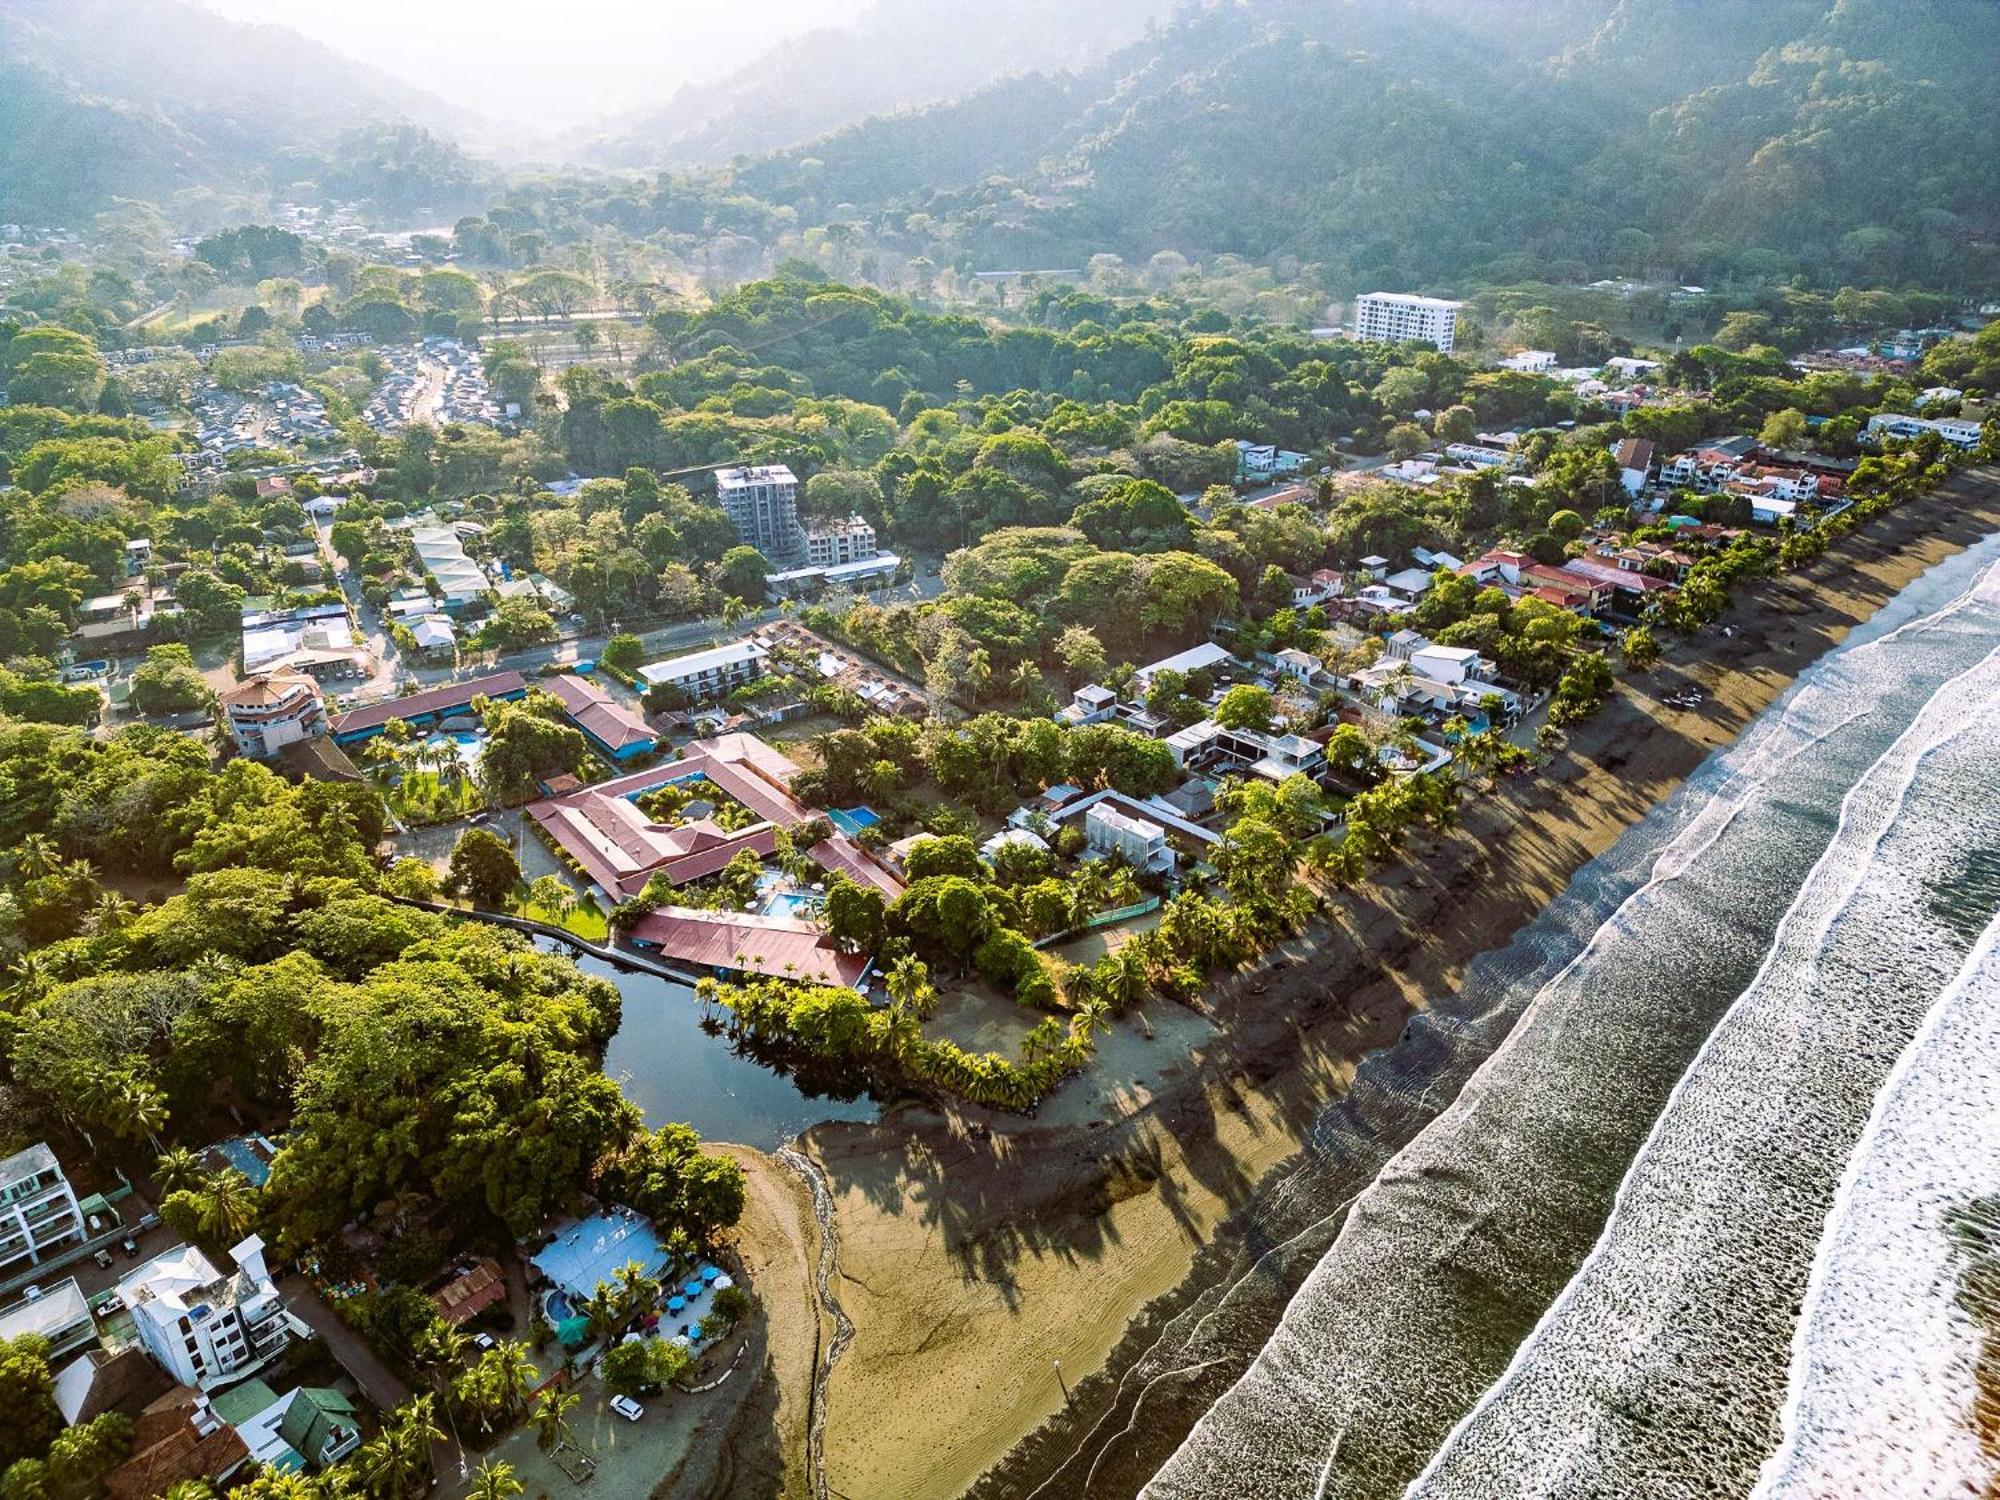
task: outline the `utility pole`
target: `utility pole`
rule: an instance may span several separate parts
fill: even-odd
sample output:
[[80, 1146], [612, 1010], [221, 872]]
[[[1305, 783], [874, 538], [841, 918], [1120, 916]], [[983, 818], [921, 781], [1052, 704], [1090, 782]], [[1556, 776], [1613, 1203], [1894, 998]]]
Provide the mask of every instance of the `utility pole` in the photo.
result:
[[1062, 1392], [1065, 1406], [1070, 1404], [1070, 1393], [1063, 1375], [1060, 1359], [1052, 1359], [1052, 1365]]

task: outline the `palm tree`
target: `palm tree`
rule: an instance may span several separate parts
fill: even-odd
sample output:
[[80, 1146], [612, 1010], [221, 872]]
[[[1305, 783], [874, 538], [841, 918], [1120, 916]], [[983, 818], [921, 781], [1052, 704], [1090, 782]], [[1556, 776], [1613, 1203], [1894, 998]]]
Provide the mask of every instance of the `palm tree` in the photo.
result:
[[190, 1190], [199, 1184], [203, 1172], [202, 1159], [199, 1153], [184, 1147], [174, 1147], [160, 1154], [155, 1164], [155, 1175], [162, 1194], [182, 1190]]
[[473, 1426], [482, 1431], [491, 1430], [504, 1414], [505, 1402], [495, 1380], [493, 1368], [484, 1359], [459, 1373], [451, 1380], [450, 1393], [454, 1408]]
[[469, 1500], [509, 1500], [524, 1493], [524, 1487], [516, 1477], [513, 1468], [503, 1461], [496, 1461], [490, 1458], [482, 1461], [472, 1474], [472, 1487], [468, 1492]]
[[532, 1417], [537, 1433], [538, 1446], [546, 1452], [570, 1440], [571, 1430], [568, 1415], [581, 1401], [580, 1395], [555, 1386], [542, 1392], [536, 1403]]
[[1100, 998], [1093, 997], [1084, 1001], [1072, 1015], [1070, 1023], [1071, 1036], [1094, 1047], [1095, 1037], [1108, 1033], [1111, 1026], [1109, 1003]]
[[885, 977], [885, 986], [892, 1001], [920, 1018], [928, 1015], [937, 1001], [927, 964], [913, 955], [905, 955], [894, 962]]
[[116, 891], [108, 890], [100, 893], [88, 917], [88, 926], [93, 934], [100, 935], [118, 931], [126, 925], [135, 909], [134, 903]]
[[24, 877], [32, 879], [52, 873], [60, 859], [56, 846], [47, 835], [32, 832], [23, 836], [16, 846], [13, 857], [14, 869]]
[[660, 1282], [647, 1274], [637, 1261], [629, 1261], [615, 1271], [615, 1297], [622, 1317], [629, 1318], [643, 1312], [657, 1304], [662, 1290]]
[[447, 1324], [439, 1322], [430, 1327], [419, 1340], [414, 1351], [419, 1363], [428, 1369], [435, 1384], [442, 1388], [449, 1376], [463, 1361], [471, 1342], [468, 1336]]
[[213, 1174], [206, 1183], [206, 1198], [201, 1215], [210, 1232], [226, 1242], [233, 1243], [243, 1237], [254, 1223], [258, 1212], [255, 1190], [243, 1173], [233, 1168], [226, 1168]]
[[21, 1002], [40, 996], [50, 977], [48, 961], [39, 950], [30, 950], [15, 957], [9, 964], [7, 970], [8, 981], [7, 994], [10, 1000]]
[[[490, 1367], [492, 1380], [507, 1415], [511, 1418], [522, 1409], [540, 1379], [540, 1371], [530, 1360], [524, 1344], [508, 1340], [487, 1353], [480, 1363]], [[657, 1296], [657, 1284], [653, 1294]]]
[[169, 1111], [164, 1094], [149, 1082], [129, 1072], [105, 1082], [109, 1093], [107, 1117], [116, 1133], [129, 1137], [146, 1136], [156, 1151], [162, 1149], [158, 1133], [168, 1122]]

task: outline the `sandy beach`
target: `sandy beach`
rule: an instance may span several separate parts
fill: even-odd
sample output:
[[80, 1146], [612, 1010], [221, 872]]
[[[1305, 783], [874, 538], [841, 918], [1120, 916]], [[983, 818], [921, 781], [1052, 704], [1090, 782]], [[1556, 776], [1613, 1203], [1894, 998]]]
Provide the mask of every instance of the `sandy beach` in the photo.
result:
[[[1984, 469], [1862, 530], [1806, 571], [1746, 588], [1718, 631], [1675, 642], [1653, 675], [1622, 678], [1618, 695], [1544, 772], [1467, 799], [1458, 830], [1411, 844], [1406, 861], [1340, 901], [1327, 922], [1254, 971], [1212, 988], [1205, 1016], [1157, 999], [1105, 1039], [1098, 1064], [1030, 1119], [904, 1105], [876, 1124], [816, 1126], [802, 1144], [825, 1173], [837, 1203], [838, 1263], [833, 1290], [856, 1333], [827, 1381], [824, 1447], [828, 1491], [835, 1496], [945, 1500], [989, 1474], [982, 1495], [1055, 1494], [1132, 1494], [1180, 1433], [1122, 1434], [1120, 1451], [1082, 1485], [1081, 1468], [1118, 1432], [1119, 1376], [1150, 1341], [1148, 1333], [1206, 1279], [1196, 1253], [1228, 1254], [1238, 1213], [1371, 1050], [1395, 1043], [1413, 1007], [1451, 988], [1471, 958], [1506, 941], [1598, 854], [1780, 694], [1792, 678], [1931, 564], [2000, 527], [2000, 478]], [[791, 1197], [768, 1179], [783, 1170], [767, 1158], [752, 1164], [758, 1236], [775, 1235], [761, 1292], [772, 1301], [772, 1356], [763, 1373], [779, 1392], [749, 1404], [731, 1439], [753, 1462], [716, 1494], [804, 1494], [799, 1438], [805, 1419], [797, 1370], [821, 1336], [808, 1274], [818, 1244], [803, 1192]], [[1681, 713], [1660, 700], [1691, 680], [1709, 694], [1701, 710]]]

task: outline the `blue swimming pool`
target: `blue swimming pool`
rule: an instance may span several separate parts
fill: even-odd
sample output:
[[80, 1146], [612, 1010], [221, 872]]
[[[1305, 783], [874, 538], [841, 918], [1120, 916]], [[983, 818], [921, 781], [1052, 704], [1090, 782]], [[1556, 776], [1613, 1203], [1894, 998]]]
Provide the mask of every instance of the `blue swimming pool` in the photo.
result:
[[763, 912], [767, 915], [801, 919], [807, 919], [814, 915], [820, 905], [819, 898], [808, 893], [787, 891], [774, 895], [764, 904]]
[[830, 810], [826, 816], [838, 830], [851, 836], [878, 825], [881, 821], [880, 816], [865, 805], [857, 808]]

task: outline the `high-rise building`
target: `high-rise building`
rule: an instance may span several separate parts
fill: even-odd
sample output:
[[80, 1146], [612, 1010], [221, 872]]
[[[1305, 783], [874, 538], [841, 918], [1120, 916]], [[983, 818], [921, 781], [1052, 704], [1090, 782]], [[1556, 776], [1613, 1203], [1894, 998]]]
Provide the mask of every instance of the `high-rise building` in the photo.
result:
[[1358, 340], [1396, 343], [1417, 341], [1430, 342], [1445, 354], [1453, 351], [1460, 302], [1413, 295], [1375, 292], [1359, 296], [1355, 303], [1354, 336]]
[[831, 568], [876, 557], [878, 551], [877, 537], [873, 528], [861, 516], [851, 516], [844, 519], [812, 527], [806, 534], [807, 565], [814, 568]]
[[805, 537], [797, 517], [798, 480], [786, 465], [722, 470], [715, 476], [719, 501], [744, 544], [755, 548], [772, 562], [786, 565], [797, 560], [805, 548]]
[[85, 1220], [76, 1197], [52, 1150], [45, 1144], [37, 1144], [0, 1161], [0, 1275], [21, 1264], [38, 1264], [49, 1251], [86, 1238]]

